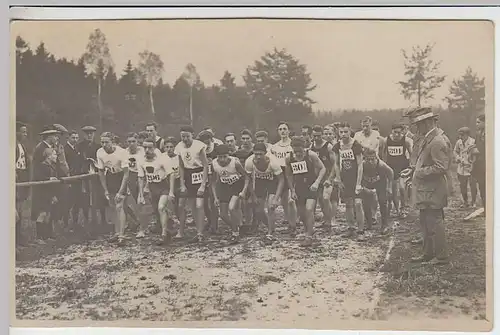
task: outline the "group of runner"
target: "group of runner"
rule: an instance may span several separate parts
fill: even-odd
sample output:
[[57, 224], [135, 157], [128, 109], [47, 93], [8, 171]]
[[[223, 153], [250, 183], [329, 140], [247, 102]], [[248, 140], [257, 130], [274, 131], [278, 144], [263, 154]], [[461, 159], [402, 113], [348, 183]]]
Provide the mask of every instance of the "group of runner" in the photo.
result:
[[[160, 235], [159, 244], [169, 244], [173, 238], [186, 239], [186, 205], [190, 207], [197, 234], [191, 241], [202, 242], [208, 234], [217, 232], [219, 219], [231, 228], [230, 243], [237, 243], [241, 232], [256, 232], [261, 224], [266, 226], [265, 242], [271, 243], [278, 237], [275, 233], [278, 206], [283, 208], [285, 224], [289, 225], [287, 234], [296, 237], [298, 223], [302, 222], [305, 228], [305, 236], [300, 244], [307, 247], [313, 244], [315, 213], [318, 202], [323, 214], [324, 229], [339, 231], [335, 219], [339, 201], [345, 203], [348, 228], [342, 235], [364, 241], [366, 237], [365, 231], [374, 229], [378, 208], [380, 212], [379, 234], [386, 234], [391, 207], [394, 216], [405, 216], [408, 199], [407, 183], [399, 174], [408, 167], [412, 146], [412, 135], [405, 124], [393, 124], [391, 133], [385, 138], [380, 135], [377, 124], [369, 116], [361, 121], [362, 130], [355, 133], [348, 123], [340, 122], [324, 126], [303, 126], [300, 134], [294, 135], [286, 122], [278, 123], [277, 130], [280, 140], [274, 144], [269, 144], [269, 134], [261, 129], [254, 134], [245, 129], [238, 135], [229, 132], [222, 140], [217, 139], [212, 129], [208, 127], [196, 135], [191, 126], [180, 127], [179, 142], [173, 137], [162, 138], [158, 136], [155, 123], [148, 124], [144, 132], [127, 134], [126, 145], [120, 145], [118, 137], [109, 132], [100, 134], [100, 145], [88, 168], [97, 170], [106, 204], [115, 209], [115, 239], [120, 242], [127, 240], [127, 216], [138, 223], [137, 239], [147, 236], [148, 221], [141, 217], [141, 205], [151, 202]], [[96, 129], [88, 126], [82, 129], [91, 140]], [[49, 160], [56, 160], [49, 152], [42, 155]]]

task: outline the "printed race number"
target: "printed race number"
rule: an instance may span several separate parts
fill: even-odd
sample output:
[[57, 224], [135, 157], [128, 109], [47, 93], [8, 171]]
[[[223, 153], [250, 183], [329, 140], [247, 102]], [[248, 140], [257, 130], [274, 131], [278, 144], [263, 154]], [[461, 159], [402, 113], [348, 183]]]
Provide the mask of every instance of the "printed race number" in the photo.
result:
[[237, 175], [233, 175], [231, 176], [225, 177], [221, 177], [220, 179], [222, 183], [229, 184], [229, 185], [233, 184], [241, 178]]
[[388, 152], [390, 156], [399, 156], [403, 155], [403, 146], [388, 146]]
[[308, 171], [307, 162], [305, 161], [301, 161], [297, 162], [294, 162], [290, 163], [293, 175], [294, 174], [298, 174], [307, 173]]
[[355, 158], [354, 154], [352, 149], [349, 149], [345, 150], [341, 150], [339, 151], [340, 155], [340, 158], [343, 160], [354, 160]]
[[212, 164], [209, 164], [208, 167], [208, 173], [210, 176], [213, 172], [212, 171]]
[[203, 179], [203, 172], [199, 172], [197, 173], [193, 173], [191, 176], [192, 185], [197, 185], [202, 183]]
[[257, 179], [268, 180], [272, 180], [274, 179], [274, 175], [272, 173], [268, 173], [256, 172], [255, 174], [255, 178]]
[[156, 183], [161, 181], [160, 176], [157, 174], [147, 174], [147, 182], [150, 183]]

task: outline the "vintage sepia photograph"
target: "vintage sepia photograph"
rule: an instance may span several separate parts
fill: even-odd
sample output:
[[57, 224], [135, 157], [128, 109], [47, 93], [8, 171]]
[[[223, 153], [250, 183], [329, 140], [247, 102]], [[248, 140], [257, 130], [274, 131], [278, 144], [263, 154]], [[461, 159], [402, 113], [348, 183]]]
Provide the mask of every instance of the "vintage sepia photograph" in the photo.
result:
[[12, 163], [16, 170], [11, 192], [15, 200], [15, 222], [11, 222], [13, 279], [12, 324], [16, 326], [93, 326], [278, 328], [488, 331], [493, 325], [493, 121], [494, 25], [489, 21], [225, 19], [165, 19], [161, 20], [11, 21]]

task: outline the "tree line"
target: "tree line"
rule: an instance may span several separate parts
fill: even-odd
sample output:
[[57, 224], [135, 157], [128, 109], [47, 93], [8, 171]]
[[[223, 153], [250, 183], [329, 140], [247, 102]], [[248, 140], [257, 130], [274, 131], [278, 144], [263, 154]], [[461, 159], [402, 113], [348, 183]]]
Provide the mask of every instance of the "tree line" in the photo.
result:
[[[137, 64], [129, 60], [124, 69], [115, 68], [105, 35], [101, 30], [95, 29], [89, 36], [88, 43], [80, 58], [73, 60], [54, 57], [42, 42], [34, 49], [19, 35], [16, 40], [16, 107], [17, 119], [30, 125], [31, 134], [36, 134], [44, 124], [59, 123], [69, 128], [79, 129], [82, 125], [90, 124], [123, 136], [128, 132], [143, 129], [146, 122], [155, 121], [160, 125], [160, 135], [175, 135], [181, 125], [191, 124], [198, 132], [203, 126], [211, 125], [220, 136], [228, 131], [239, 131], [245, 127], [251, 130], [266, 129], [274, 136], [274, 125], [281, 120], [287, 120], [296, 131], [303, 124], [324, 124], [342, 120], [357, 126], [364, 115], [370, 115], [379, 121], [382, 132], [387, 134], [392, 123], [402, 118], [403, 110], [341, 110], [313, 111], [314, 101], [309, 94], [316, 88], [306, 66], [284, 49], [272, 49], [247, 67], [243, 76], [244, 85], [236, 85], [234, 75], [227, 71], [222, 74], [219, 83], [209, 86], [204, 84], [194, 64], [188, 64], [172, 86], [163, 82], [164, 63], [159, 55], [149, 50], [140, 51]], [[451, 135], [462, 125], [473, 126], [475, 114], [484, 110], [484, 78], [479, 78], [469, 66], [462, 77], [453, 80], [446, 100], [449, 108], [440, 110], [443, 129]], [[434, 98], [433, 91], [444, 83], [445, 77], [439, 74], [440, 63], [432, 59], [432, 44], [422, 47], [414, 47], [411, 53], [403, 50], [402, 54], [405, 60], [404, 81], [399, 82], [401, 93], [411, 103], [420, 105]]]

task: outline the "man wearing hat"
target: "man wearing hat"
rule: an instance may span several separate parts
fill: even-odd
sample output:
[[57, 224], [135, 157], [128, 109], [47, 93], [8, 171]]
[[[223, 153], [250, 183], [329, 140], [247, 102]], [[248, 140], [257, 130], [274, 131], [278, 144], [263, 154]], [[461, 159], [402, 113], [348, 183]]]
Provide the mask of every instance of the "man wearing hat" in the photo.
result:
[[462, 208], [466, 208], [469, 207], [468, 196], [468, 186], [470, 183], [471, 193], [471, 206], [476, 206], [477, 186], [475, 180], [471, 177], [472, 163], [469, 158], [469, 152], [476, 142], [470, 135], [470, 129], [467, 127], [463, 127], [458, 130], [458, 139], [454, 148], [454, 157], [456, 162], [458, 163], [457, 168], [457, 175], [460, 185], [463, 201]]
[[[16, 150], [15, 154], [16, 182], [26, 182], [30, 180], [30, 168], [29, 159], [25, 145], [26, 140], [28, 135], [27, 126], [26, 124], [20, 122], [16, 122]], [[22, 206], [24, 202], [29, 196], [30, 189], [28, 187], [16, 188], [16, 222], [16, 245], [22, 244], [21, 225], [22, 219], [21, 221]]]
[[59, 170], [60, 176], [69, 176], [69, 167], [66, 158], [64, 147], [64, 143], [67, 139], [68, 130], [63, 126], [59, 124], [53, 124], [54, 128], [59, 131], [59, 135], [56, 142], [55, 149], [57, 153], [58, 158], [57, 159], [57, 166]]
[[481, 197], [482, 203], [484, 209], [486, 206], [486, 148], [485, 141], [486, 143], [485, 130], [485, 115], [481, 113], [476, 119], [476, 135], [475, 142], [474, 146], [470, 149], [470, 157], [472, 164], [472, 169], [471, 173], [475, 180], [477, 181]]
[[[32, 157], [33, 170], [33, 174], [37, 174], [37, 171], [44, 167], [41, 165], [45, 162], [46, 158], [45, 151], [49, 148], [55, 149], [60, 133], [53, 125], [46, 125], [39, 134], [42, 138], [41, 142], [38, 143], [35, 148]], [[31, 220], [36, 222], [38, 213], [32, 210], [31, 215]], [[39, 188], [44, 186], [36, 186]]]
[[429, 108], [420, 107], [409, 111], [407, 115], [411, 124], [416, 126], [419, 137], [412, 152], [410, 163], [410, 168], [401, 171], [401, 177], [407, 176], [412, 178], [412, 199], [415, 205], [420, 211], [419, 219], [423, 241], [423, 255], [417, 258], [412, 259], [412, 262], [430, 262], [435, 265], [448, 263], [448, 254], [444, 224], [444, 209], [447, 205], [450, 184], [449, 171], [452, 158], [452, 145], [442, 129], [437, 128], [437, 115]]
[[[98, 178], [93, 178], [84, 180], [84, 191], [82, 207], [86, 223], [89, 223], [89, 209], [92, 214], [92, 221], [97, 225], [97, 210], [100, 212], [101, 224], [107, 223], [105, 207], [107, 203], [104, 193], [104, 191]], [[84, 138], [77, 146], [82, 156], [82, 173], [86, 174], [91, 172], [95, 172], [97, 177], [97, 151], [101, 146], [93, 140], [94, 139], [96, 128], [92, 126], [85, 126], [81, 129], [84, 134]]]

